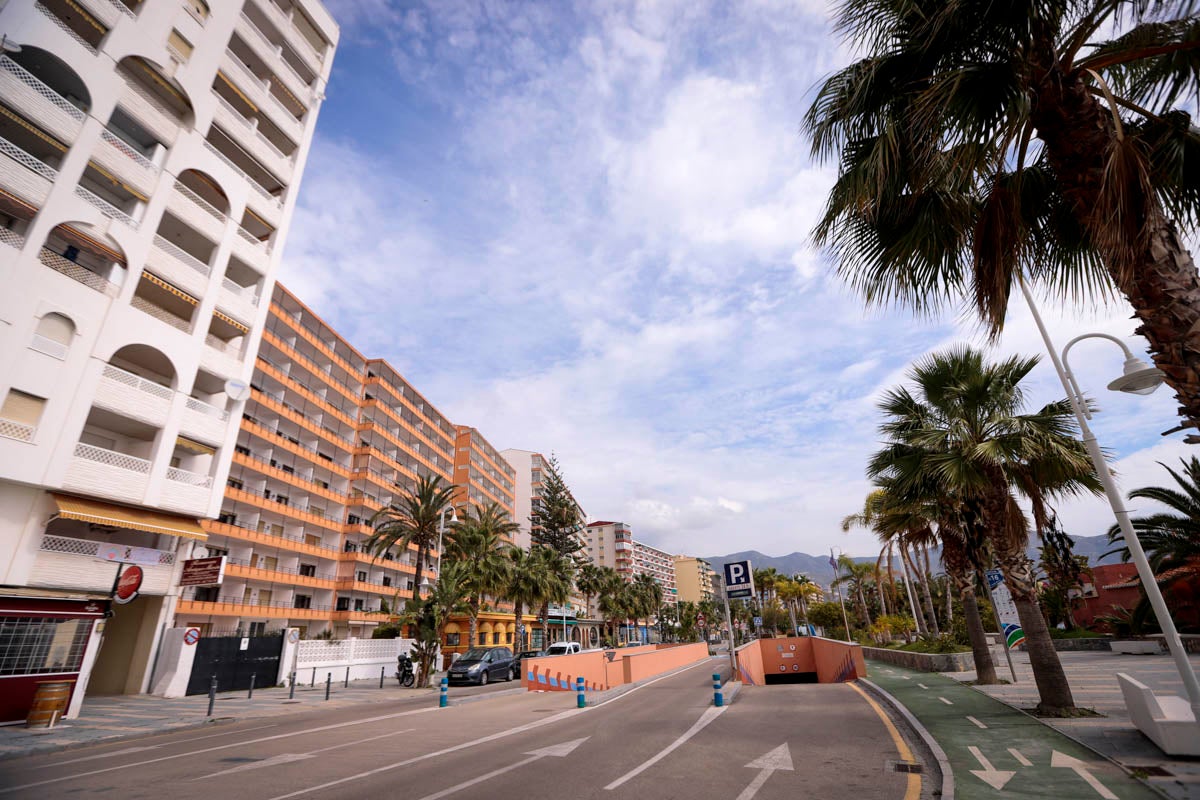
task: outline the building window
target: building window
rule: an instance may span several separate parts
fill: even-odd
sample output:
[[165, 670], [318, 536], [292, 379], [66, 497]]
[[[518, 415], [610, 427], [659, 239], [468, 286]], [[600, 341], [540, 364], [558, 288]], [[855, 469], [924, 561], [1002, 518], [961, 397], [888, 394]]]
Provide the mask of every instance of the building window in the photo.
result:
[[446, 634], [446, 647], [456, 647], [460, 645], [461, 635], [460, 633], [455, 632]]
[[249, 623], [249, 636], [254, 637], [259, 637], [265, 635], [267, 622], [263, 621]]
[[236, 525], [237, 515], [231, 512], [221, 512], [218, 517], [218, 522], [231, 525]]
[[367, 581], [368, 576], [366, 571], [356, 571], [356, 580], [363, 582]]
[[0, 435], [24, 441], [31, 441], [41, 418], [46, 401], [42, 398], [15, 389], [11, 389], [0, 407]]
[[392, 586], [392, 579], [385, 575], [382, 579], [382, 585], [386, 587]]
[[184, 6], [188, 13], [200, 24], [204, 25], [209, 16], [210, 12], [207, 3], [202, 0], [184, 0]]
[[199, 602], [216, 602], [219, 598], [219, 587], [196, 587], [193, 600]]
[[310, 609], [311, 605], [312, 597], [308, 595], [298, 594], [294, 598], [294, 607], [300, 609]]
[[350, 598], [341, 597], [337, 599], [336, 604], [336, 611], [348, 611], [349, 609]]
[[496, 645], [500, 644], [500, 632], [493, 632], [492, 637], [492, 645]]
[[299, 564], [299, 574], [303, 576], [315, 577], [315, 572], [316, 566], [312, 564]]
[[38, 617], [0, 617], [0, 675], [21, 675], [47, 673], [78, 672], [93, 623], [93, 619], [49, 619]]
[[353, 525], [358, 525], [362, 522], [361, 518], [357, 515], [349, 514], [347, 518], [348, 524]]
[[364, 605], [365, 601], [362, 599], [354, 599], [354, 611], [364, 611]]
[[514, 636], [513, 632], [509, 631], [510, 632], [506, 632], [506, 644], [512, 644]]
[[168, 37], [167, 44], [167, 49], [172, 58], [180, 63], [185, 63], [189, 60], [194, 48], [193, 46], [178, 30], [172, 29]]
[[74, 335], [75, 329], [74, 323], [66, 316], [56, 313], [49, 313], [40, 318], [29, 346], [34, 350], [60, 360], [65, 359]]

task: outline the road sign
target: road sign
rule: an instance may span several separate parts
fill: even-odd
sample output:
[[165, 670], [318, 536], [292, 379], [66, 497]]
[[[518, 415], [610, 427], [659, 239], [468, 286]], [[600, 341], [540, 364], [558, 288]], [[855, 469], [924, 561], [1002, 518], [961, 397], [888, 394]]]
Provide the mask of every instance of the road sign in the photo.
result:
[[1020, 624], [1018, 613], [1010, 592], [1004, 581], [1003, 574], [999, 569], [990, 569], [985, 572], [991, 593], [994, 607], [1005, 636], [1007, 647], [1011, 650], [1024, 643], [1026, 637]]
[[187, 629], [183, 637], [184, 644], [189, 645], [194, 645], [200, 640], [200, 629], [192, 627]]
[[697, 615], [696, 622], [698, 626], [704, 626], [706, 622], [706, 617], [703, 613]]
[[113, 600], [119, 604], [129, 603], [137, 597], [144, 575], [142, 568], [135, 565], [130, 565], [121, 574], [115, 585], [115, 589], [113, 593]]
[[723, 568], [724, 572], [724, 579], [725, 595], [727, 599], [745, 598], [754, 596], [753, 574], [750, 560], [726, 563]]

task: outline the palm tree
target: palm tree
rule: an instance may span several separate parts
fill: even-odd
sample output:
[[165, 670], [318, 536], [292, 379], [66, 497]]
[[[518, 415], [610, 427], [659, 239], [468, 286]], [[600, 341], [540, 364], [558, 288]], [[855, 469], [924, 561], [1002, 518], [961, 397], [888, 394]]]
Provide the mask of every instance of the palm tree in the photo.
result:
[[805, 117], [815, 156], [838, 159], [839, 175], [813, 237], [834, 252], [840, 274], [871, 303], [901, 303], [921, 312], [970, 299], [993, 334], [1003, 327], [1010, 291], [1022, 272], [1068, 302], [1119, 290], [1131, 303], [1158, 364], [1175, 390], [1186, 425], [1200, 425], [1200, 352], [1188, 344], [1200, 324], [1200, 276], [1176, 226], [1196, 224], [1200, 206], [1192, 165], [1200, 136], [1186, 109], [1197, 94], [1199, 41], [1192, 2], [1089, 0], [1023, 3], [970, 0], [897, 3], [842, 1], [834, 24], [865, 57], [825, 79]]
[[630, 609], [633, 614], [636, 628], [639, 618], [645, 618], [649, 627], [650, 619], [663, 604], [664, 594], [661, 585], [652, 577], [645, 573], [638, 573], [631, 585], [631, 597]]
[[444, 483], [440, 476], [430, 474], [418, 476], [414, 487], [403, 492], [395, 502], [373, 514], [368, 523], [374, 530], [364, 541], [365, 550], [377, 558], [393, 547], [398, 547], [402, 552], [414, 545], [418, 548], [415, 568], [414, 585], [419, 587], [428, 553], [437, 545], [444, 510], [450, 506], [455, 489], [453, 485]]
[[500, 592], [502, 596], [514, 603], [514, 615], [517, 632], [516, 650], [524, 650], [527, 645], [524, 621], [524, 611], [540, 606], [542, 599], [552, 592], [552, 577], [547, 570], [545, 561], [540, 557], [540, 547], [528, 550], [512, 545], [506, 552], [509, 563], [507, 583]]
[[439, 576], [428, 598], [417, 602], [414, 614], [416, 632], [414, 650], [420, 668], [419, 673], [420, 686], [429, 687], [434, 660], [444, 639], [444, 628], [451, 615], [464, 611], [466, 607], [463, 601], [466, 595], [465, 570], [461, 564], [448, 563], [439, 572]]
[[868, 580], [874, 571], [872, 564], [865, 562], [858, 562], [843, 554], [838, 557], [839, 576], [835, 580], [833, 584], [847, 588], [853, 599], [861, 621], [868, 628], [871, 624], [871, 619], [864, 591]]
[[598, 609], [605, 622], [609, 632], [609, 638], [615, 642], [616, 638], [615, 624], [628, 616], [627, 610], [626, 583], [617, 571], [610, 567], [600, 567], [603, 574], [598, 602]]
[[591, 599], [600, 593], [604, 584], [604, 574], [599, 566], [591, 563], [581, 564], [576, 574], [575, 581], [576, 590], [584, 595], [586, 614], [591, 615]]
[[918, 391], [915, 395], [902, 385], [887, 392], [879, 405], [886, 418], [880, 429], [887, 441], [869, 463], [868, 477], [887, 482], [896, 495], [928, 496], [930, 484], [959, 501], [963, 526], [991, 546], [1018, 610], [1040, 696], [1039, 711], [1051, 716], [1070, 712], [1074, 706], [1071, 691], [1038, 604], [1035, 580], [1025, 551], [1028, 541], [1027, 521], [1013, 494], [1018, 491], [1028, 499], [1039, 531], [1049, 518], [1048, 499], [1090, 491], [1097, 494], [1101, 488], [1083, 444], [1074, 438], [1074, 418], [1066, 399], [1052, 403], [1031, 414], [1019, 413], [1025, 401], [1020, 383], [1038, 362], [1036, 358], [1013, 357], [988, 365], [979, 351], [964, 347], [924, 358], [909, 371]]
[[469, 640], [473, 646], [476, 641], [478, 618], [486, 598], [497, 594], [506, 586], [510, 562], [504, 557], [505, 539], [510, 539], [520, 528], [499, 503], [493, 501], [487, 506], [474, 505], [451, 529], [446, 548], [446, 560], [462, 564], [465, 569], [465, 583], [468, 596]]
[[[1131, 491], [1128, 497], [1150, 500], [1166, 506], [1170, 510], [1132, 519], [1131, 523], [1147, 555], [1151, 568], [1166, 595], [1189, 584], [1194, 587], [1190, 593], [1194, 597], [1200, 586], [1200, 458], [1181, 459], [1181, 470], [1177, 471], [1159, 462], [1172, 478], [1178, 488], [1148, 486]], [[1109, 543], [1116, 545], [1125, 541], [1118, 526], [1114, 525], [1108, 532]], [[1109, 552], [1120, 554], [1123, 561], [1128, 562], [1131, 556], [1127, 544]]]
[[539, 599], [539, 617], [546, 644], [549, 645], [549, 608], [551, 604], [564, 604], [569, 598], [573, 583], [574, 562], [571, 557], [545, 545], [534, 545], [532, 549], [536, 554], [539, 562], [538, 567], [544, 574], [546, 579], [544, 584], [545, 592]]

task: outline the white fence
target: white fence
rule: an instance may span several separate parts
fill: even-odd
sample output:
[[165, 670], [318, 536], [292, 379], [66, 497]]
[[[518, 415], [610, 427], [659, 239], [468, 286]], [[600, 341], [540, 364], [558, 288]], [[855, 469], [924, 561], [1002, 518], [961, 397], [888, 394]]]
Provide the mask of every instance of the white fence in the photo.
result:
[[415, 641], [411, 639], [360, 639], [352, 638], [343, 640], [306, 640], [296, 644], [294, 664], [281, 664], [281, 671], [289, 672], [294, 668], [297, 674], [296, 682], [302, 685], [323, 682], [330, 673], [333, 681], [344, 681], [349, 667], [349, 680], [378, 679], [382, 667], [388, 680], [394, 678], [398, 656], [402, 653], [410, 653]]

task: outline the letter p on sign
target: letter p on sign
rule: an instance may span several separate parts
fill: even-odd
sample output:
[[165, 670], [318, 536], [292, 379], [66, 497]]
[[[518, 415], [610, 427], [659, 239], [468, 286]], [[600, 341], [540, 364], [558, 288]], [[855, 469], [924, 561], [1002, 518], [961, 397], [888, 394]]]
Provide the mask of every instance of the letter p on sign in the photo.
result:
[[724, 565], [725, 589], [726, 597], [730, 599], [749, 597], [754, 595], [752, 569], [749, 561], [742, 561], [738, 562], [731, 562]]

